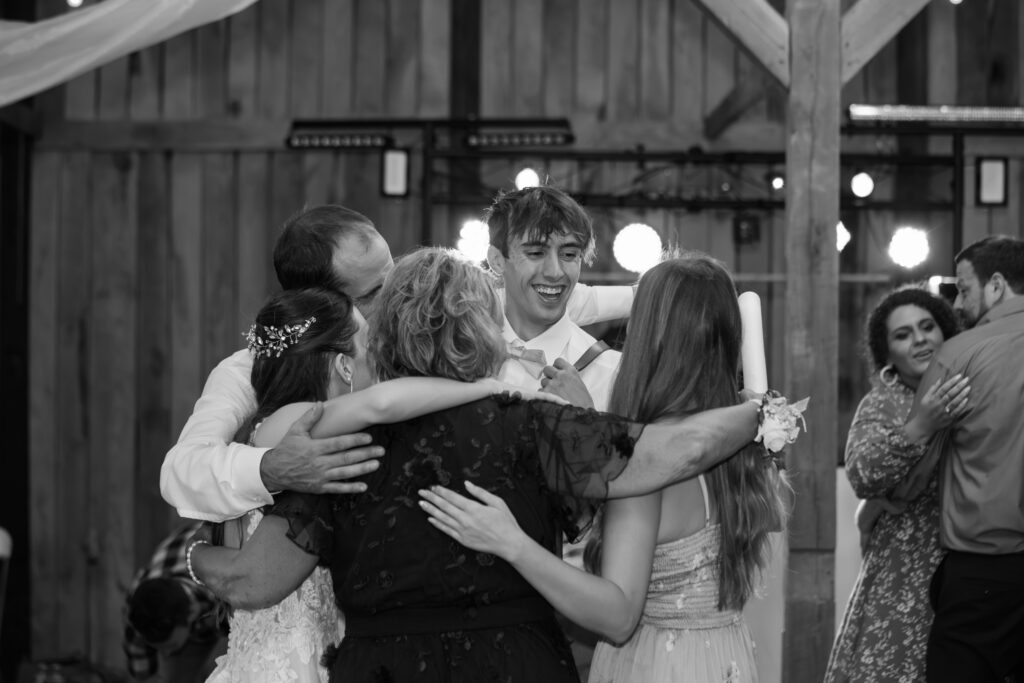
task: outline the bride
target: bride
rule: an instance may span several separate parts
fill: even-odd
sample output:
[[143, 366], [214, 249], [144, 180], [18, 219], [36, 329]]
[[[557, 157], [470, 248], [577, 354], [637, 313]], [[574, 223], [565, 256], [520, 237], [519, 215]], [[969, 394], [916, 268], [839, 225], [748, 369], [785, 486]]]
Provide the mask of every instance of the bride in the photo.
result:
[[[468, 383], [436, 378], [403, 378], [371, 386], [371, 376], [366, 361], [366, 322], [347, 297], [326, 289], [288, 290], [270, 299], [262, 308], [247, 336], [254, 359], [251, 380], [257, 396], [258, 410], [239, 434], [254, 445], [276, 445], [284, 434], [261, 428], [263, 419], [289, 403], [290, 423], [307, 411], [311, 401], [324, 401], [322, 418], [315, 424], [306, 412], [313, 436], [357, 431], [372, 424], [391, 423], [477, 400], [510, 388], [495, 380]], [[302, 584], [278, 603], [261, 609], [236, 609], [231, 616], [228, 652], [217, 660], [217, 667], [207, 681], [215, 683], [327, 683], [329, 670], [321, 663], [322, 655], [341, 640], [344, 631], [343, 620], [337, 607], [328, 569], [318, 566]], [[237, 520], [225, 523], [225, 545], [236, 545], [253, 534], [264, 514], [256, 508]], [[208, 537], [199, 535], [190, 544], [186, 561], [191, 572], [193, 549]]]

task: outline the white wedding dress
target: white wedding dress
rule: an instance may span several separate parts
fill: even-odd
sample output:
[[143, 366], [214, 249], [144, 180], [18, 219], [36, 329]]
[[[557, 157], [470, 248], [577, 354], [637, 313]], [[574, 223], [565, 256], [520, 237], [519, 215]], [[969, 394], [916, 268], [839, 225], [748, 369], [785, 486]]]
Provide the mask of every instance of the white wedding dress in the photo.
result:
[[[319, 663], [328, 645], [340, 643], [344, 628], [340, 613], [336, 606], [329, 570], [318, 566], [298, 589], [274, 606], [257, 610], [235, 610], [230, 619], [230, 630], [227, 653], [217, 659], [216, 668], [208, 679], [208, 683], [328, 683], [328, 670]], [[263, 516], [261, 509], [247, 512], [246, 540], [252, 535]]]

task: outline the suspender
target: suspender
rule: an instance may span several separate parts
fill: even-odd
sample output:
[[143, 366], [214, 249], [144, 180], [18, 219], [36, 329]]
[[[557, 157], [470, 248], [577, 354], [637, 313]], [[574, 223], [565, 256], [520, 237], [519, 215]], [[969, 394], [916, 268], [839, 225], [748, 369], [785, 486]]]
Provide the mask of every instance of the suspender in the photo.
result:
[[575, 369], [580, 372], [599, 356], [610, 348], [607, 344], [598, 339], [574, 364]]

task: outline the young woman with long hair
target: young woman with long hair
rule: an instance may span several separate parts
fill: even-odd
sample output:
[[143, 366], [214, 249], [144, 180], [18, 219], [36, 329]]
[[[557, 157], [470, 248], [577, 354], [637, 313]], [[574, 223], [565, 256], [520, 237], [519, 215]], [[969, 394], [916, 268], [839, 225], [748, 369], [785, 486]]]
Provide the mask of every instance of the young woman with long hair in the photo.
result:
[[[785, 480], [762, 446], [752, 443], [706, 473], [643, 497], [608, 501], [586, 552], [591, 575], [577, 570], [530, 541], [518, 528], [500, 498], [469, 484], [467, 488], [483, 505], [438, 486], [422, 495], [434, 525], [472, 549], [491, 552], [508, 561], [567, 617], [605, 637], [596, 650], [589, 677], [591, 683], [635, 681], [652, 682], [686, 681], [690, 683], [757, 680], [753, 646], [741, 613], [769, 559], [769, 532], [783, 529], [787, 515]], [[739, 403], [738, 369], [742, 330], [735, 288], [727, 271], [715, 260], [699, 253], [663, 261], [640, 279], [611, 401], [611, 411], [642, 423], [683, 416]]]

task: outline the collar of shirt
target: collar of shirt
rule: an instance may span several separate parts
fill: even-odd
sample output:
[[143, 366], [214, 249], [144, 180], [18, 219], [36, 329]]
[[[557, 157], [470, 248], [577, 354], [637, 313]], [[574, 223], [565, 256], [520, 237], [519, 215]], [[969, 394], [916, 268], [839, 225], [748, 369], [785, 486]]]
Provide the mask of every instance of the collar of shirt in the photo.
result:
[[1001, 302], [992, 308], [978, 321], [977, 325], [982, 325], [1012, 315], [1024, 312], [1024, 295], [1017, 295], [1006, 301]]
[[565, 357], [571, 362], [576, 359], [567, 358], [568, 349], [572, 336], [574, 325], [568, 316], [563, 316], [560, 320], [539, 335], [528, 341], [519, 338], [506, 317], [504, 323], [503, 336], [508, 343], [519, 342], [529, 349], [536, 349], [544, 352], [548, 365], [553, 364], [558, 357]]

